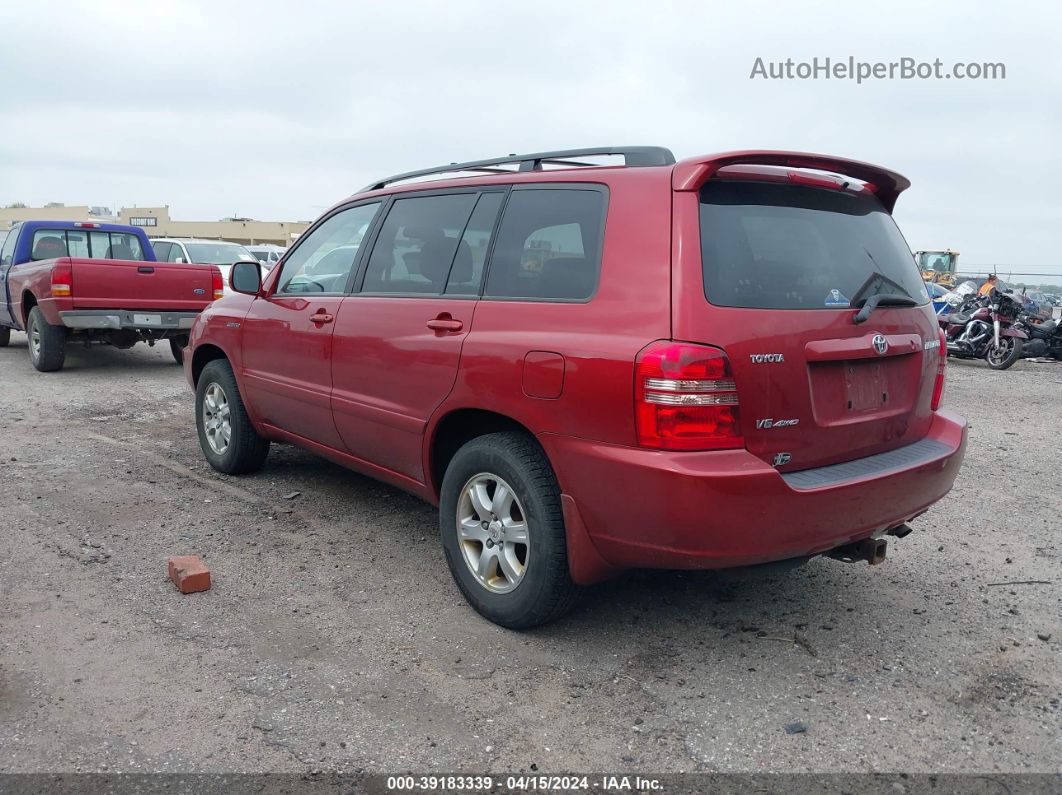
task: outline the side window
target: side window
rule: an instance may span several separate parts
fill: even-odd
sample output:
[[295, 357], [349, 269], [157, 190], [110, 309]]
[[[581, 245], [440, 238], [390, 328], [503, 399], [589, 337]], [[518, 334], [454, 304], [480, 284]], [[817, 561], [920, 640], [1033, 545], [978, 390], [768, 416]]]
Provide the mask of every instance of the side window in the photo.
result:
[[458, 194], [404, 198], [394, 202], [381, 229], [369, 260], [362, 289], [362, 293], [409, 293], [442, 294], [465, 228], [477, 199], [477, 193]]
[[61, 230], [53, 230], [41, 229], [34, 233], [31, 249], [31, 260], [42, 260], [68, 256], [65, 231]]
[[497, 215], [505, 196], [503, 192], [490, 192], [481, 194], [462, 236], [455, 255], [445, 290], [446, 294], [467, 295], [478, 295], [484, 265], [486, 260], [492, 233]]
[[155, 253], [156, 259], [161, 262], [167, 261], [171, 250], [173, 248], [173, 244], [168, 242], [152, 242], [152, 247]]
[[362, 241], [381, 204], [376, 202], [347, 209], [330, 217], [300, 241], [285, 263], [278, 284], [277, 293], [343, 293]]
[[602, 191], [586, 189], [532, 189], [513, 191], [505, 210], [496, 240], [484, 294], [489, 297], [567, 300], [586, 300], [592, 295], [596, 287], [600, 268], [605, 201]]
[[167, 257], [166, 261], [176, 263], [180, 262], [185, 263], [189, 262], [189, 259], [181, 244], [177, 243], [173, 243]]
[[0, 267], [5, 267], [11, 264], [13, 257], [13, 253], [19, 232], [19, 228], [11, 229], [6, 238], [0, 251]]

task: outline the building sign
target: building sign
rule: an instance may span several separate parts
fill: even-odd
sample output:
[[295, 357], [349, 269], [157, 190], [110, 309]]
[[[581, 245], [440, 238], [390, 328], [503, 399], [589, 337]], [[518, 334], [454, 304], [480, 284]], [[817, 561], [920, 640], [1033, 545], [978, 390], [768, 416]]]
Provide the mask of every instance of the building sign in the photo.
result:
[[153, 227], [157, 226], [157, 218], [153, 217], [131, 217], [129, 220], [130, 225], [142, 227]]

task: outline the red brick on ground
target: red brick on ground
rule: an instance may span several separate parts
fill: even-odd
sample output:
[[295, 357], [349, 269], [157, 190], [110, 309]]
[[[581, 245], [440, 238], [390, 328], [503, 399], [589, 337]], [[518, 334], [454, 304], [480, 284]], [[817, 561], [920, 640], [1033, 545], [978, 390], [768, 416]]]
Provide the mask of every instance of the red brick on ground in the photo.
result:
[[177, 556], [169, 558], [168, 564], [169, 577], [181, 593], [185, 594], [209, 590], [211, 586], [211, 578], [210, 571], [198, 556]]

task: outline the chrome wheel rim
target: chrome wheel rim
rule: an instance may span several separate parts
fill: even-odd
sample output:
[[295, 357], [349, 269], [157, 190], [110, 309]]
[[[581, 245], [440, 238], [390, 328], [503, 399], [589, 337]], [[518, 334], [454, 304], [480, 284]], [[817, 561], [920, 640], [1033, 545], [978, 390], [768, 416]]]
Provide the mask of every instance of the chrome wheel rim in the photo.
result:
[[205, 389], [202, 410], [202, 415], [205, 434], [208, 444], [213, 452], [222, 456], [228, 449], [231, 439], [230, 405], [224, 389], [218, 383], [212, 383]]
[[462, 488], [456, 515], [458, 539], [464, 561], [479, 584], [493, 593], [508, 593], [517, 588], [524, 578], [529, 561], [529, 530], [527, 516], [513, 488], [501, 478], [491, 473], [481, 473], [470, 478]]
[[1004, 337], [1000, 341], [999, 347], [992, 347], [988, 352], [988, 360], [993, 364], [999, 365], [1003, 363], [1010, 355], [1014, 344], [1012, 339]]
[[40, 356], [41, 340], [41, 336], [36, 321], [30, 325], [29, 337], [30, 349], [31, 355], [34, 361], [38, 360]]

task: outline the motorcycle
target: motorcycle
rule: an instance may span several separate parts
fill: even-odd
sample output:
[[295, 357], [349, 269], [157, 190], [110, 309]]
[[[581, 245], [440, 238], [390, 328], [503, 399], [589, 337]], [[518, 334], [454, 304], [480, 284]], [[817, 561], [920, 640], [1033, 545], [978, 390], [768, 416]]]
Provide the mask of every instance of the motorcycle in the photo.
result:
[[1049, 356], [1062, 362], [1062, 324], [1052, 319], [1045, 322], [1039, 322], [1039, 318], [1024, 312], [1019, 318], [1016, 327], [1022, 330], [1029, 339], [1023, 343], [1022, 354], [1024, 358], [1036, 358], [1044, 356]]
[[976, 359], [984, 358], [991, 369], [1006, 370], [1022, 357], [1023, 344], [1029, 335], [1016, 323], [1023, 310], [1022, 303], [1012, 295], [995, 289], [985, 296], [978, 295], [976, 287], [971, 281], [957, 287], [949, 303], [959, 302], [958, 311], [939, 315], [938, 322], [945, 333], [948, 355], [958, 358]]

